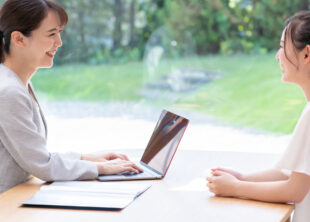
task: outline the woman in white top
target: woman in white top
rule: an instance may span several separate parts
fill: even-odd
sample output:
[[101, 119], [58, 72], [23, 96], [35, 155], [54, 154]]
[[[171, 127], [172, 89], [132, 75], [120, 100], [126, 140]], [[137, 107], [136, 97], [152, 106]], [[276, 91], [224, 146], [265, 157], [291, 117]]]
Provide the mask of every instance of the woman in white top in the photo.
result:
[[143, 170], [128, 160], [125, 155], [112, 153], [82, 154], [72, 152], [63, 154], [59, 153], [49, 153], [46, 148], [47, 130], [45, 120], [30, 81], [38, 68], [50, 68], [53, 64], [53, 59], [58, 48], [62, 45], [61, 32], [67, 23], [68, 18], [64, 9], [55, 2], [47, 0], [8, 0], [1, 6], [0, 17], [0, 193], [26, 180], [32, 175], [47, 181], [62, 180], [75, 180], [94, 179], [99, 175], [113, 174], [125, 171], [131, 171], [137, 173]]
[[[287, 21], [280, 42], [280, 48], [276, 55], [276, 59], [280, 62], [280, 66], [282, 70], [282, 81], [297, 84], [303, 91], [307, 101], [307, 104], [297, 124], [286, 152], [275, 168], [262, 172], [246, 175], [237, 172], [230, 169], [220, 168], [212, 169], [211, 176], [207, 178], [207, 185], [210, 191], [219, 196], [230, 196], [242, 198], [247, 198], [261, 201], [272, 202], [291, 202], [296, 204], [293, 220], [295, 222], [305, 222], [310, 220], [310, 193], [308, 192], [310, 187], [310, 11], [304, 11], [296, 14]], [[289, 173], [285, 173], [283, 170], [288, 170]]]

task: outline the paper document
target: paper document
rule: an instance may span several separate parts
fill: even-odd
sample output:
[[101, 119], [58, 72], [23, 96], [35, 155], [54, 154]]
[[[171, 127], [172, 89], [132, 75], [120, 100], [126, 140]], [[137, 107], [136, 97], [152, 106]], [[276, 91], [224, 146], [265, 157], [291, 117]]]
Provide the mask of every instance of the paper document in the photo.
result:
[[30, 199], [26, 201], [23, 205], [26, 206], [52, 207], [61, 208], [70, 208], [93, 209], [120, 210], [127, 206], [137, 197], [149, 188], [152, 185], [143, 183], [135, 183], [113, 182], [105, 183], [93, 181], [71, 181], [69, 182], [54, 182], [49, 185], [43, 185], [37, 193]]

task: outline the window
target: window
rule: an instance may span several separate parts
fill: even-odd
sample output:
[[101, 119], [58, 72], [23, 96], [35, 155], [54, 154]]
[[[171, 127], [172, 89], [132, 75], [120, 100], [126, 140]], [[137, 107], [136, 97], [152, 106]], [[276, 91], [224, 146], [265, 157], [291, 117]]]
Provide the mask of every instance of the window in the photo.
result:
[[189, 118], [191, 122], [180, 146], [185, 149], [201, 149], [279, 152], [283, 150], [287, 141], [287, 134], [292, 132], [305, 102], [300, 90], [288, 85], [281, 83], [281, 73], [278, 63], [274, 58], [279, 42], [285, 19], [300, 10], [309, 8], [308, 1], [299, 1], [282, 0], [281, 4], [276, 1], [263, 0], [259, 1], [239, 0], [127, 0], [108, 0], [104, 1], [90, 0], [57, 0], [68, 12], [69, 22], [62, 35], [63, 45], [55, 57], [55, 66], [51, 69], [39, 71], [32, 80], [46, 113], [50, 130], [50, 141], [52, 149], [59, 150], [68, 148], [82, 151], [109, 149], [145, 148], [162, 108], [168, 109]]

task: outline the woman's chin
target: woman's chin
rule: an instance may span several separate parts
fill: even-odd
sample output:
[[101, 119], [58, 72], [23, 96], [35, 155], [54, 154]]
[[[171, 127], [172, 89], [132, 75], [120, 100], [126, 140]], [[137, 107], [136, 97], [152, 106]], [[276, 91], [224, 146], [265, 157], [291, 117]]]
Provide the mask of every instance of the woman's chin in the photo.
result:
[[43, 64], [38, 68], [51, 68], [53, 65], [53, 61], [52, 63], [47, 64]]
[[282, 73], [282, 77], [281, 78], [282, 82], [290, 82], [288, 77], [283, 71]]
[[282, 76], [281, 80], [283, 81], [281, 82], [288, 83], [297, 84], [298, 85], [298, 83], [296, 81], [296, 80], [285, 77], [287, 76]]
[[287, 82], [287, 81], [282, 75], [281, 81], [283, 82]]
[[281, 81], [283, 82], [287, 82], [287, 80], [284, 74], [282, 74]]

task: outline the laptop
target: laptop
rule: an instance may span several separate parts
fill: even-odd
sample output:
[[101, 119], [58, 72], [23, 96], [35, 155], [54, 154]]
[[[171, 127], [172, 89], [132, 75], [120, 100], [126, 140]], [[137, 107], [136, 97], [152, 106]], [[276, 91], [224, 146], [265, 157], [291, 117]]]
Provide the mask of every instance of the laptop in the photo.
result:
[[160, 179], [164, 178], [167, 172], [176, 151], [180, 142], [189, 122], [189, 120], [183, 117], [173, 113], [166, 110], [163, 110], [156, 125], [152, 135], [140, 161], [137, 165], [141, 167], [144, 171], [142, 173], [136, 174], [129, 172], [124, 172], [113, 175], [98, 176], [100, 177], [96, 178], [100, 181], [114, 181], [137, 180], [156, 179]]

